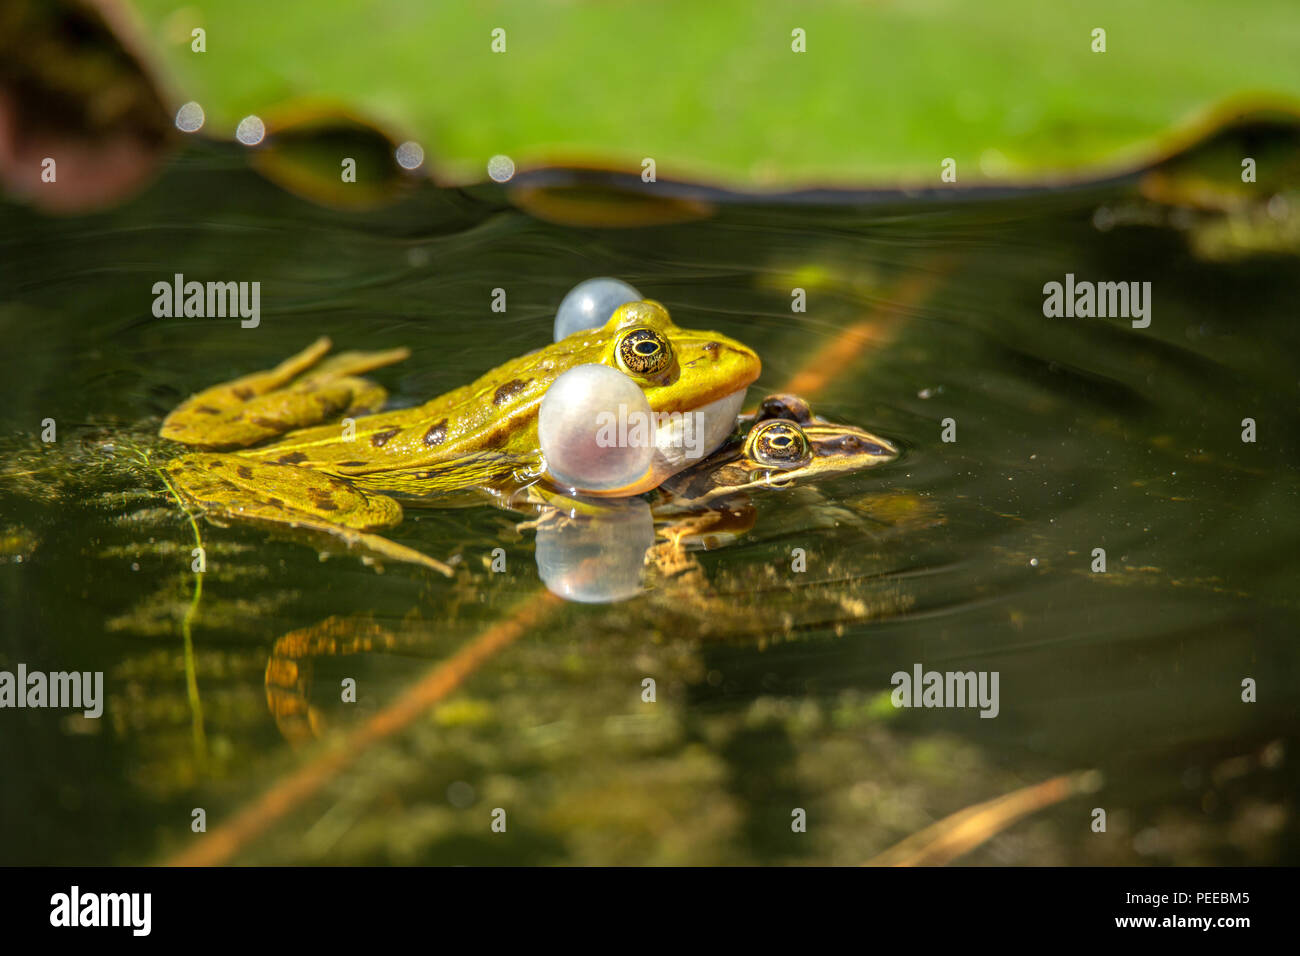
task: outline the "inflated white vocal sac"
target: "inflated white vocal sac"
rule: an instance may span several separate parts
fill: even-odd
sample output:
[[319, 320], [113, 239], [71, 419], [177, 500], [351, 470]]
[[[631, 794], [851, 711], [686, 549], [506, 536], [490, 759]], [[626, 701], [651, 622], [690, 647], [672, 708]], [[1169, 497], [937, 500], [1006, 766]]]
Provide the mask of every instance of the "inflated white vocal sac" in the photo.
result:
[[550, 386], [540, 404], [538, 423], [539, 443], [550, 477], [561, 485], [577, 491], [607, 492], [638, 484], [647, 474], [655, 454], [655, 417], [640, 386], [621, 371], [599, 364], [582, 364], [565, 371]]
[[578, 331], [603, 327], [618, 307], [627, 303], [641, 301], [643, 297], [635, 288], [620, 280], [606, 277], [587, 279], [572, 288], [562, 301], [556, 315], [553, 333], [554, 341], [558, 341]]

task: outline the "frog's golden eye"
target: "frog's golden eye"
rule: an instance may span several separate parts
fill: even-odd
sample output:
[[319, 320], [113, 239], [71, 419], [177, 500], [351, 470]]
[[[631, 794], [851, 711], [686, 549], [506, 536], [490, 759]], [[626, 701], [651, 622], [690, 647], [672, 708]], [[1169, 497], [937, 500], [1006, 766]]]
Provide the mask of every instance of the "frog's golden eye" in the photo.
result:
[[617, 343], [615, 351], [620, 369], [634, 376], [647, 377], [659, 375], [671, 367], [673, 360], [672, 346], [665, 336], [655, 330], [648, 328], [633, 328], [623, 333]]
[[749, 439], [750, 455], [761, 464], [782, 468], [790, 468], [805, 462], [809, 455], [808, 441], [802, 430], [793, 421], [773, 420], [762, 424], [755, 429]]

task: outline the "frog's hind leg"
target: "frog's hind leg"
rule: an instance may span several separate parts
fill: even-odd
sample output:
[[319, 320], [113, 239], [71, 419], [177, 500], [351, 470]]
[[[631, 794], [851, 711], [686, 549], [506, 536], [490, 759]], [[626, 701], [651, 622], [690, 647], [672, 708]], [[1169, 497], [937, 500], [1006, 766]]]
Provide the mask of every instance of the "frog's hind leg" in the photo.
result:
[[389, 560], [420, 565], [450, 577], [454, 572], [449, 565], [372, 532], [376, 529], [395, 526], [402, 520], [402, 505], [386, 495], [368, 493], [345, 482], [311, 470], [288, 465], [264, 463], [234, 455], [196, 453], [172, 460], [164, 469], [177, 494], [213, 519], [248, 522], [281, 529], [294, 529], [322, 537], [368, 559]]
[[410, 351], [404, 348], [375, 352], [346, 352], [320, 362], [331, 346], [329, 338], [322, 338], [271, 370], [254, 373], [210, 388], [191, 396], [165, 418], [159, 435], [196, 447], [217, 448], [245, 447], [298, 428], [320, 424], [340, 415], [379, 410], [386, 398], [385, 390], [357, 375], [406, 359]]

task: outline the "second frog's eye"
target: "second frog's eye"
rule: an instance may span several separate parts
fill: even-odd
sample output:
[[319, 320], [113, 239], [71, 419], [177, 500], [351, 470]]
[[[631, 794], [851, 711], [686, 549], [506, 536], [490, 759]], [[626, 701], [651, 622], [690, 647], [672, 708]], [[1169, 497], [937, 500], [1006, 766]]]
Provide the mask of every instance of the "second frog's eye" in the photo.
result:
[[659, 375], [672, 366], [673, 358], [672, 345], [660, 332], [648, 328], [633, 328], [623, 333], [617, 343], [615, 351], [620, 368], [631, 375], [643, 377]]
[[802, 430], [794, 422], [777, 420], [761, 424], [752, 433], [749, 440], [749, 447], [752, 457], [761, 464], [784, 468], [794, 467], [806, 461], [809, 453], [808, 442]]

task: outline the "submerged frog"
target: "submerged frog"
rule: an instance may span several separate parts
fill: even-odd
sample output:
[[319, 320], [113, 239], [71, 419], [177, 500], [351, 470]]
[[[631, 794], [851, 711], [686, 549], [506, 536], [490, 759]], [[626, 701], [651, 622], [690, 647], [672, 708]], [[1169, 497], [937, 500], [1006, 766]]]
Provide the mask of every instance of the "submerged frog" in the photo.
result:
[[695, 507], [763, 488], [786, 488], [795, 484], [849, 473], [895, 460], [900, 452], [891, 442], [859, 427], [830, 421], [814, 414], [806, 401], [793, 395], [776, 394], [765, 398], [755, 413], [741, 416], [733, 433], [718, 449], [700, 463], [666, 480], [659, 488], [660, 507]]
[[[750, 348], [719, 333], [678, 328], [660, 303], [648, 300], [622, 305], [601, 328], [582, 331], [502, 365], [473, 382], [415, 408], [378, 413], [387, 393], [358, 375], [408, 357], [405, 349], [368, 353], [345, 353], [321, 362], [331, 345], [325, 338], [273, 369], [210, 388], [191, 397], [164, 420], [161, 436], [205, 449], [238, 449], [184, 455], [167, 464], [166, 472], [179, 495], [215, 519], [241, 520], [324, 533], [369, 556], [412, 562], [449, 574], [446, 564], [369, 532], [400, 523], [404, 511], [395, 496], [420, 500], [474, 489], [505, 499], [545, 477], [546, 465], [538, 444], [537, 421], [541, 399], [557, 376], [580, 364], [597, 363], [618, 369], [638, 383], [654, 413], [699, 413], [709, 432], [701, 446], [706, 455], [727, 435], [748, 387], [760, 374], [760, 359]], [[595, 494], [625, 496], [643, 493], [692, 462], [658, 453], [646, 475], [628, 486]], [[341, 416], [353, 420], [351, 428], [321, 424]]]
[[801, 487], [897, 460], [900, 450], [891, 442], [857, 426], [831, 422], [814, 414], [808, 404], [798, 397], [778, 394], [765, 398], [756, 413], [740, 418], [737, 429], [710, 458], [666, 481], [657, 491], [654, 511], [658, 541], [645, 555], [645, 562], [669, 604], [710, 620], [731, 618], [737, 612], [734, 602], [716, 594], [699, 562], [688, 552], [720, 548], [751, 530], [758, 516], [751, 495], [765, 490]]

